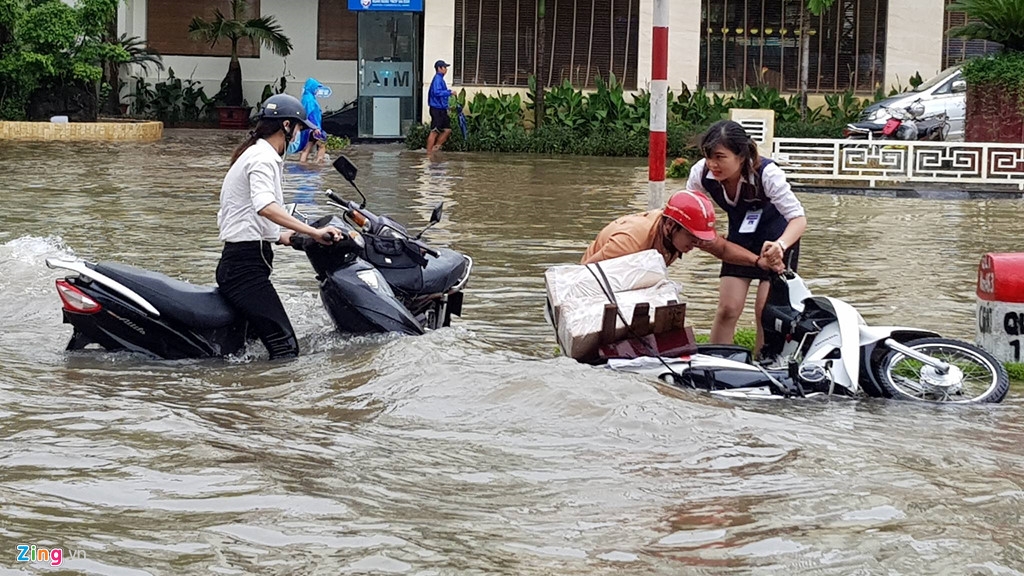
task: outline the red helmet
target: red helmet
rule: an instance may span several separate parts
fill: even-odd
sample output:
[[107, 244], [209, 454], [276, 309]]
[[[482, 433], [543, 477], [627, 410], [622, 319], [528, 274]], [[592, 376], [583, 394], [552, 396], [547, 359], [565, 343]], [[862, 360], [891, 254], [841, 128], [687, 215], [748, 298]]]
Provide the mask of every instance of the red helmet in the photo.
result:
[[706, 195], [698, 191], [686, 190], [677, 192], [668, 200], [663, 212], [664, 216], [676, 222], [700, 240], [713, 240], [716, 236], [715, 225], [715, 212], [712, 202]]

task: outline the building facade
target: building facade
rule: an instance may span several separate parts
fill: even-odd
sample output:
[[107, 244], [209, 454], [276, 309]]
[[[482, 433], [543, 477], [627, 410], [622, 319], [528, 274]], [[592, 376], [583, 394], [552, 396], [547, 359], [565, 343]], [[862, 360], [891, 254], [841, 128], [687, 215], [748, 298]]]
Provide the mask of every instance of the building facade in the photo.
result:
[[[333, 111], [353, 101], [358, 102], [361, 136], [402, 136], [411, 124], [425, 118], [426, 95], [436, 59], [453, 63], [446, 80], [455, 88], [475, 92], [526, 90], [531, 75], [551, 86], [568, 82], [577, 87], [593, 87], [597, 78], [614, 76], [629, 90], [649, 87], [653, 0], [547, 0], [543, 21], [537, 17], [536, 0], [250, 0], [248, 9], [252, 15], [273, 15], [294, 46], [287, 59], [243, 42], [240, 50], [245, 96], [249, 103], [258, 103], [266, 85], [288, 79], [288, 92], [298, 95], [306, 77], [314, 77], [332, 88], [333, 94], [322, 106]], [[811, 93], [829, 93], [851, 89], [867, 95], [878, 87], [905, 86], [916, 72], [926, 78], [966, 58], [995, 48], [981, 43], [945, 39], [945, 31], [963, 22], [963, 16], [944, 10], [952, 0], [837, 0], [828, 13], [810, 19], [809, 81]], [[669, 86], [704, 87], [711, 91], [733, 91], [746, 85], [770, 86], [787, 93], [797, 90], [802, 54], [799, 29], [806, 0], [670, 0]], [[227, 69], [228, 45], [210, 47], [187, 39], [188, 22], [195, 16], [210, 17], [216, 8], [228, 13], [228, 0], [128, 0], [119, 13], [119, 31], [145, 39], [177, 76], [201, 81], [209, 96], [216, 92]], [[160, 81], [156, 71], [148, 81]]]

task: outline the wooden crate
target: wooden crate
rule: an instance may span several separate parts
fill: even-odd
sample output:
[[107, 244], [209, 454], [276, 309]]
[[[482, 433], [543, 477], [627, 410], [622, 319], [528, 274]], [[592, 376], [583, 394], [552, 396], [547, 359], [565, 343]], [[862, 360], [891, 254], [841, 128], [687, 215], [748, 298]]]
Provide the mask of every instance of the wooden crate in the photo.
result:
[[618, 318], [618, 306], [610, 303], [605, 305], [597, 364], [613, 358], [634, 358], [642, 356], [671, 356], [675, 357], [695, 354], [697, 350], [692, 328], [685, 326], [685, 316], [686, 304], [670, 301], [667, 305], [656, 307], [653, 326], [650, 321], [650, 305], [646, 303], [635, 305], [630, 323], [629, 338], [616, 340], [615, 335], [616, 322]]

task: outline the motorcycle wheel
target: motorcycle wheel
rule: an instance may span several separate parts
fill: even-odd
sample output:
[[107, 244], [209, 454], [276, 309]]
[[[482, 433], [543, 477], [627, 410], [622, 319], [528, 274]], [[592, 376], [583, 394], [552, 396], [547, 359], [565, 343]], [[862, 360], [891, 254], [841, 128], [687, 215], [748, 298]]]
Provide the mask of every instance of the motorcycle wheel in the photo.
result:
[[872, 368], [885, 396], [895, 399], [945, 403], [998, 403], [1004, 399], [1009, 389], [1009, 377], [1003, 365], [981, 348], [964, 342], [942, 338], [924, 338], [905, 343], [909, 348], [952, 365], [948, 374], [940, 374], [933, 368], [898, 351], [892, 350], [879, 360], [872, 363]]

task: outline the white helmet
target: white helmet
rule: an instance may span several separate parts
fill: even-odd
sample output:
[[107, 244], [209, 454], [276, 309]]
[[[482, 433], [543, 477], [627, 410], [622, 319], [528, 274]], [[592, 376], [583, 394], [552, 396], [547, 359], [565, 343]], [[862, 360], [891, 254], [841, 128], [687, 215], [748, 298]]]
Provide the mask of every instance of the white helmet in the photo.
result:
[[925, 111], [925, 107], [923, 103], [919, 101], [915, 101], [907, 107], [908, 110], [913, 118], [919, 118], [924, 115]]

